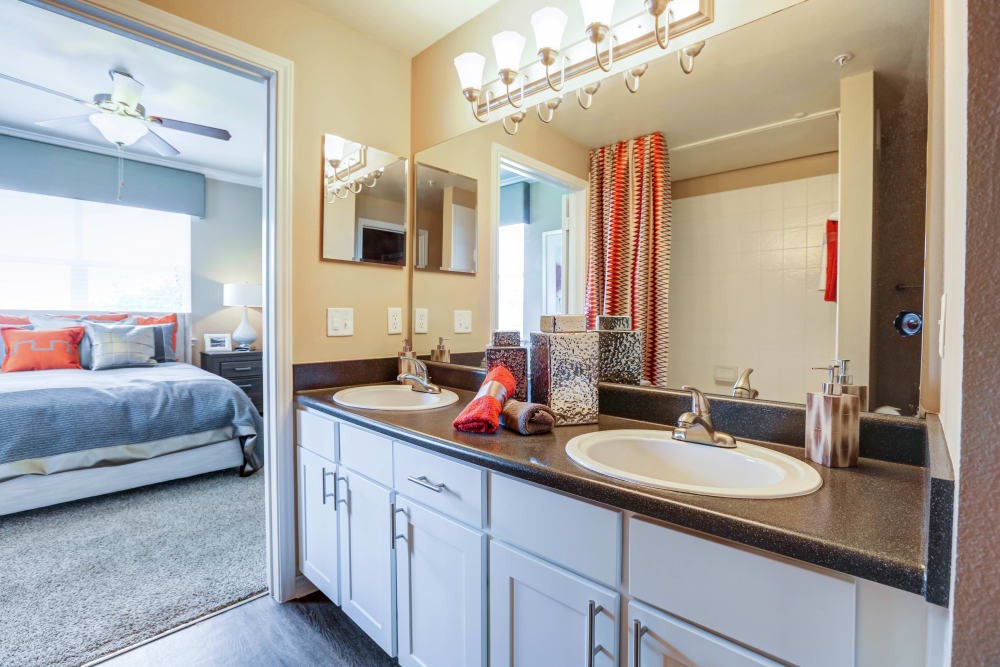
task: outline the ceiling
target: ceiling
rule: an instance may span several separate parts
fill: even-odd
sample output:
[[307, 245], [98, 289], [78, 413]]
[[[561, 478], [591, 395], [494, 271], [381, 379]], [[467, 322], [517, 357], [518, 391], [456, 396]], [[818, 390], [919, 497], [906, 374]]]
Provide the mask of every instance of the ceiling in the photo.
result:
[[417, 193], [417, 201], [421, 203], [421, 208], [436, 209], [443, 205], [443, 195], [445, 187], [455, 187], [471, 192], [477, 192], [477, 184], [476, 180], [465, 176], [418, 163], [415, 178]]
[[[579, 108], [573, 94], [566, 95], [551, 126], [586, 147], [595, 147], [657, 131], [663, 132], [671, 149], [671, 175], [677, 180], [837, 149], [837, 120], [833, 113], [790, 123], [796, 114], [812, 115], [839, 108], [839, 79], [873, 69], [887, 86], [926, 79], [928, 12], [924, 0], [809, 0], [710, 39], [695, 63], [693, 75], [683, 75], [673, 54], [651, 62], [636, 94], [628, 93], [620, 75], [605, 78], [589, 112]], [[832, 59], [843, 51], [855, 54], [842, 70]], [[739, 135], [719, 141], [701, 142], [735, 133]]]
[[408, 56], [412, 57], [499, 1], [495, 0], [367, 0], [363, 1], [327, 0], [299, 0], [305, 4], [346, 24], [359, 32]]
[[[0, 72], [87, 100], [112, 90], [108, 70], [116, 69], [127, 72], [145, 85], [140, 101], [149, 114], [227, 129], [233, 134], [228, 142], [161, 127], [155, 131], [179, 150], [181, 155], [169, 159], [138, 143], [125, 149], [127, 154], [163, 164], [205, 172], [210, 176], [250, 184], [260, 184], [266, 145], [266, 88], [262, 82], [246, 78], [17, 0], [0, 0]], [[36, 121], [86, 114], [90, 110], [70, 100], [0, 79], [0, 131], [33, 138], [31, 132], [79, 147], [114, 149], [89, 122], [57, 129], [35, 125]]]

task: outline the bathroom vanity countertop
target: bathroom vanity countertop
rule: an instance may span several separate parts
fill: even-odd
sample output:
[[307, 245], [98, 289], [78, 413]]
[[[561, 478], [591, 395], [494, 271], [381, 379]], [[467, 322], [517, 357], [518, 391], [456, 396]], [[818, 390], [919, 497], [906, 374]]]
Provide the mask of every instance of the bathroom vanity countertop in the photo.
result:
[[[632, 428], [670, 430], [662, 425], [603, 415], [597, 425], [557, 427], [552, 433], [526, 437], [503, 429], [494, 434], [472, 434], [455, 431], [450, 424], [475, 393], [452, 388], [460, 396], [457, 404], [432, 410], [408, 412], [358, 410], [341, 407], [332, 401], [333, 388], [297, 393], [298, 403], [404, 442], [412, 444], [518, 478], [669, 523], [921, 595], [925, 595], [927, 576], [924, 514], [929, 495], [926, 468], [861, 457], [857, 468], [831, 469], [813, 464], [823, 479], [823, 487], [807, 496], [779, 499], [737, 499], [706, 496], [655, 489], [605, 477], [576, 464], [565, 452], [566, 444], [572, 437], [597, 430]], [[803, 448], [749, 440], [802, 460]]]

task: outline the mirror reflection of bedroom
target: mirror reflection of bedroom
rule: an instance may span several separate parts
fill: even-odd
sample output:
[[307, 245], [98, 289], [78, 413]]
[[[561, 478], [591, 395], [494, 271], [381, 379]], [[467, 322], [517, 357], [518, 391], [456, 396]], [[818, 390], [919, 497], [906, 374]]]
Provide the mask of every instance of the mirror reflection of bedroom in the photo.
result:
[[264, 407], [262, 232], [267, 124], [267, 86], [252, 73], [54, 9], [10, 0], [0, 0], [0, 433], [0, 552], [3, 556], [0, 601], [0, 644], [5, 664], [81, 665], [265, 592]]

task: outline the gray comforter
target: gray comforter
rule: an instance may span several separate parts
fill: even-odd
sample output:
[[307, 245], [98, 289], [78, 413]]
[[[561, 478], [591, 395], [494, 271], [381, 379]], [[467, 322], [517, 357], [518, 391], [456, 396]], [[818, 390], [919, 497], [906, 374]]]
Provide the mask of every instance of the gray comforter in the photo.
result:
[[81, 465], [67, 462], [90, 459], [86, 466], [122, 463], [237, 438], [241, 441], [245, 461], [240, 474], [251, 474], [262, 466], [262, 419], [247, 395], [229, 381], [186, 363], [165, 363], [154, 367], [126, 368], [99, 371], [61, 370], [0, 373], [0, 480], [21, 474], [56, 472]]

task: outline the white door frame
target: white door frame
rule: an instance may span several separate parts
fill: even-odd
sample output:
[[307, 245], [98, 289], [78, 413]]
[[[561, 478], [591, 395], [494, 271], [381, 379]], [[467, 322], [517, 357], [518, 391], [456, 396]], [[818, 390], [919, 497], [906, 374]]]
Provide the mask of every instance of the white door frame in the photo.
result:
[[[583, 201], [587, 200], [588, 181], [498, 143], [492, 143], [492, 150], [490, 186], [491, 190], [490, 232], [491, 246], [490, 303], [490, 330], [496, 330], [498, 326], [499, 253], [500, 175], [504, 163], [511, 162], [526, 168], [533, 176], [576, 194], [582, 193]], [[587, 221], [585, 211], [573, 211], [572, 216], [576, 229], [566, 246], [570, 254], [567, 268], [566, 299], [567, 310], [571, 312], [576, 304], [582, 304], [585, 287], [586, 245]], [[570, 275], [582, 277], [583, 284], [575, 284], [567, 279]]]
[[264, 325], [266, 345], [264, 351], [265, 455], [267, 578], [270, 595], [280, 602], [296, 597], [295, 484], [292, 364], [293, 360], [291, 255], [292, 233], [292, 161], [293, 65], [292, 61], [136, 0], [88, 0], [86, 4], [81, 3], [71, 11], [91, 16], [129, 32], [137, 32], [127, 24], [131, 21], [146, 27], [156, 35], [152, 39], [188, 51], [192, 45], [240, 62], [267, 73], [263, 76], [268, 89], [268, 129], [266, 177], [263, 189], [263, 207], [266, 223], [263, 227]]

